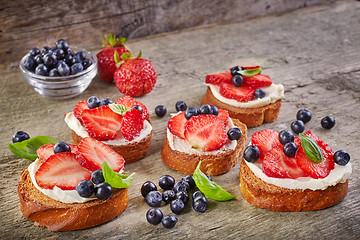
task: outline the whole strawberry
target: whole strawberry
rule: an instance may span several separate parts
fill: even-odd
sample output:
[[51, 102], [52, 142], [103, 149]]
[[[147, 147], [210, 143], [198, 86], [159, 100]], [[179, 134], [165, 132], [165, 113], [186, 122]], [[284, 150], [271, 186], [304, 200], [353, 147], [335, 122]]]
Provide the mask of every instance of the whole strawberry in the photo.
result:
[[[157, 76], [156, 72], [151, 62], [146, 59], [141, 58], [141, 51], [138, 57], [134, 58], [130, 51], [129, 53], [124, 53], [121, 57], [123, 61], [120, 60], [116, 53], [114, 57], [116, 62], [119, 67], [115, 72], [114, 77], [114, 81], [116, 85], [120, 92], [126, 95], [133, 96], [140, 96], [144, 95], [148, 93], [153, 89], [156, 82]], [[118, 62], [117, 59], [121, 61]]]
[[117, 69], [116, 64], [114, 60], [114, 56], [115, 50], [120, 56], [124, 53], [128, 52], [128, 50], [124, 44], [126, 42], [126, 38], [116, 38], [114, 34], [115, 33], [109, 33], [104, 39], [102, 36], [102, 38], [104, 49], [101, 51], [96, 55], [98, 60], [98, 73], [101, 79], [106, 82], [112, 82], [114, 78], [114, 73]]

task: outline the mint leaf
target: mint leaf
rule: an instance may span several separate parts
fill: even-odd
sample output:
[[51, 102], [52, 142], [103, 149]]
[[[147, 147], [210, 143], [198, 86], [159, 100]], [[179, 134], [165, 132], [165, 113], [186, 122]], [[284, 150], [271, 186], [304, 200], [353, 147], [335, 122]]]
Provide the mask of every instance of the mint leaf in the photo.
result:
[[301, 141], [301, 145], [307, 158], [311, 161], [315, 163], [319, 163], [322, 161], [323, 157], [322, 151], [314, 139], [311, 138], [301, 133], [300, 132], [299, 137]]
[[111, 103], [113, 104], [109, 104], [109, 108], [114, 112], [118, 114], [122, 115], [128, 111], [130, 110], [130, 109], [123, 105], [119, 104]]
[[201, 160], [194, 172], [193, 177], [197, 187], [198, 187], [200, 191], [208, 197], [214, 200], [219, 201], [227, 201], [235, 198], [234, 196], [229, 193], [220, 186], [214, 182], [209, 180], [205, 174], [200, 170]]
[[21, 142], [14, 143], [12, 144], [8, 143], [9, 150], [17, 156], [23, 158], [31, 160], [36, 160], [38, 157], [36, 152], [38, 148], [39, 148], [43, 145], [51, 143], [57, 143], [57, 140], [53, 138], [45, 136], [38, 136], [23, 141]]
[[130, 185], [133, 179], [133, 175], [136, 173], [133, 173], [129, 176], [117, 173], [111, 169], [106, 161], [104, 162], [103, 162], [101, 166], [103, 173], [103, 174], [105, 181], [113, 187], [116, 188], [128, 188]]
[[262, 67], [260, 67], [253, 69], [249, 69], [237, 71], [237, 73], [238, 73], [243, 76], [249, 77], [254, 76], [258, 74], [262, 71]]

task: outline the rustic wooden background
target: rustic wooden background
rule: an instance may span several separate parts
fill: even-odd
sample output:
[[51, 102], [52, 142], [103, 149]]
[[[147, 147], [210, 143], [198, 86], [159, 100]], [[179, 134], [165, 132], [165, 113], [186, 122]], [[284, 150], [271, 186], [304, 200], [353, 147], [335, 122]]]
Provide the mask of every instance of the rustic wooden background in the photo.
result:
[[[130, 188], [130, 205], [122, 215], [107, 223], [90, 229], [60, 233], [54, 233], [35, 226], [20, 213], [16, 189], [19, 173], [31, 163], [27, 160], [19, 159], [6, 148], [16, 130], [24, 130], [32, 136], [45, 135], [71, 143], [71, 137], [63, 118], [64, 113], [72, 110], [76, 103], [93, 95], [115, 99], [122, 96], [113, 85], [104, 83], [97, 77], [82, 95], [73, 99], [61, 101], [47, 100], [36, 93], [24, 81], [17, 66], [19, 59], [31, 45], [21, 45], [19, 37], [15, 39], [16, 44], [10, 52], [1, 57], [0, 70], [0, 138], [2, 142], [0, 146], [0, 239], [178, 239], [182, 238], [201, 239], [239, 239], [243, 238], [262, 239], [360, 239], [360, 165], [359, 161], [360, 98], [360, 2], [353, 0], [329, 2], [284, 13], [277, 13], [244, 21], [224, 24], [216, 24], [142, 38], [130, 41], [129, 46], [136, 51], [142, 49], [144, 57], [152, 61], [158, 73], [158, 81], [153, 91], [140, 99], [149, 109], [154, 129], [152, 142], [147, 158], [127, 166], [127, 172], [136, 172], [135, 179]], [[156, 105], [163, 104], [173, 113], [176, 101], [183, 100], [190, 106], [198, 107], [206, 88], [204, 82], [206, 74], [222, 71], [236, 64], [263, 64], [265, 73], [270, 75], [275, 82], [284, 84], [286, 92], [279, 118], [276, 122], [249, 129], [249, 136], [259, 130], [269, 128], [277, 130], [288, 129], [299, 108], [308, 108], [313, 114], [313, 119], [305, 128], [313, 130], [335, 150], [346, 149], [352, 157], [353, 173], [349, 182], [348, 196], [338, 205], [320, 211], [293, 213], [274, 212], [253, 207], [241, 197], [238, 177], [239, 163], [228, 173], [213, 179], [235, 196], [236, 200], [223, 203], [211, 201], [208, 211], [202, 214], [195, 212], [189, 208], [185, 214], [180, 215], [177, 226], [170, 230], [148, 224], [145, 219], [145, 213], [149, 209], [140, 194], [140, 187], [144, 181], [149, 180], [156, 182], [161, 175], [170, 174], [179, 179], [184, 176], [167, 168], [160, 159], [160, 152], [165, 136], [169, 115], [158, 119], [153, 112]], [[63, 25], [62, 32], [46, 27], [37, 28], [32, 23], [15, 22], [20, 16], [1, 24], [1, 52], [11, 44], [7, 41], [16, 35], [34, 36], [34, 43], [42, 45], [49, 39], [53, 40], [62, 37], [78, 42], [81, 36], [66, 28], [79, 29], [88, 36], [82, 40], [82, 45], [98, 51], [97, 29], [108, 29], [103, 26], [106, 22], [99, 18], [99, 26], [89, 22], [94, 16], [87, 18], [84, 13], [83, 25]], [[333, 115], [338, 123], [330, 132], [320, 127], [320, 119], [327, 115]], [[13, 10], [19, 15], [22, 11], [2, 6], [1, 17], [10, 16], [5, 9]], [[5, 30], [16, 24], [23, 27], [15, 34]], [[162, 208], [165, 215], [170, 213], [169, 206]], [[20, 4], [7, 1], [4, 5]], [[60, 18], [60, 14], [54, 14], [53, 18]], [[93, 14], [99, 10], [94, 7]]]

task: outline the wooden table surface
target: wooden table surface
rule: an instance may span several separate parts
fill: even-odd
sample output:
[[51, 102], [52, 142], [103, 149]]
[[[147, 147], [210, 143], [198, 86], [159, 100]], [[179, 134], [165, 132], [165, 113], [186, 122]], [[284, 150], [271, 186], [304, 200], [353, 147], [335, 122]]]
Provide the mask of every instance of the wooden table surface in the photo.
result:
[[[143, 56], [151, 60], [158, 73], [158, 80], [154, 89], [151, 93], [138, 99], [148, 107], [153, 125], [153, 139], [148, 154], [143, 160], [126, 166], [127, 172], [136, 172], [135, 178], [129, 189], [130, 197], [129, 206], [125, 212], [108, 223], [90, 229], [68, 232], [51, 232], [35, 226], [21, 214], [17, 194], [17, 182], [20, 172], [30, 164], [30, 160], [19, 159], [8, 150], [7, 145], [15, 131], [24, 130], [32, 136], [44, 135], [72, 143], [70, 133], [63, 119], [63, 114], [72, 110], [77, 102], [93, 95], [115, 99], [124, 96], [111, 84], [105, 84], [97, 76], [82, 95], [70, 100], [56, 101], [44, 98], [37, 94], [23, 80], [17, 64], [6, 62], [0, 67], [1, 84], [0, 95], [1, 136], [0, 155], [0, 200], [0, 239], [100, 239], [177, 239], [181, 238], [202, 239], [230, 239], [239, 238], [268, 239], [354, 239], [360, 237], [360, 179], [359, 175], [360, 137], [360, 1], [346, 0], [295, 10], [287, 13], [267, 16], [225, 25], [213, 25], [172, 33], [163, 34], [130, 41], [128, 45], [135, 51], [142, 49]], [[140, 193], [140, 187], [147, 179], [156, 182], [161, 175], [170, 174], [179, 180], [183, 175], [168, 168], [161, 161], [160, 152], [165, 136], [169, 114], [162, 118], [157, 118], [154, 113], [155, 105], [164, 104], [170, 113], [175, 111], [174, 104], [179, 100], [183, 100], [190, 106], [198, 107], [206, 88], [204, 82], [206, 74], [223, 71], [237, 64], [255, 64], [264, 66], [263, 73], [271, 76], [274, 81], [285, 85], [285, 96], [279, 117], [276, 122], [249, 129], [248, 137], [260, 130], [267, 128], [278, 130], [288, 129], [298, 110], [304, 107], [312, 112], [314, 118], [305, 127], [314, 131], [335, 150], [343, 149], [349, 152], [352, 157], [353, 172], [350, 178], [348, 195], [342, 202], [330, 208], [318, 211], [294, 213], [275, 212], [253, 207], [242, 198], [239, 188], [239, 162], [229, 173], [212, 178], [235, 196], [236, 200], [225, 202], [210, 201], [210, 208], [203, 214], [189, 209], [178, 217], [179, 221], [173, 229], [165, 229], [161, 226], [152, 226], [146, 222], [145, 213], [149, 209]], [[327, 115], [335, 116], [336, 124], [332, 130], [321, 129], [320, 120]], [[171, 213], [168, 205], [160, 208], [166, 214]], [[94, 42], [92, 50], [99, 51], [98, 42]]]

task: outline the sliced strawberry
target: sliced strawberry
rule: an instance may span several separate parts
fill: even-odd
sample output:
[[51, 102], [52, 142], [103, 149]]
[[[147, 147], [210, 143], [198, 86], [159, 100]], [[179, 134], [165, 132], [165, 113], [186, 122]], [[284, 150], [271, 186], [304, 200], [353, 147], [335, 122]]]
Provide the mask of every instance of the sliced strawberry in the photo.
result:
[[75, 107], [73, 111], [74, 116], [82, 123], [82, 114], [83, 110], [88, 109], [89, 109], [88, 105], [87, 104], [87, 100], [83, 100], [83, 101], [78, 102]]
[[135, 109], [126, 112], [123, 116], [121, 130], [121, 132], [123, 136], [126, 140], [130, 141], [136, 138], [140, 135], [141, 130], [143, 129], [143, 124], [144, 120], [139, 110]]
[[257, 75], [250, 77], [243, 76], [244, 83], [250, 86], [254, 89], [256, 89], [270, 86], [272, 83], [272, 82], [271, 78], [267, 75], [257, 74], [259, 75]]
[[79, 182], [85, 179], [89, 180], [91, 176], [91, 172], [80, 165], [74, 153], [64, 152], [50, 156], [45, 162], [43, 162], [40, 166], [38, 170], [35, 175], [35, 179], [39, 187], [46, 189], [52, 189], [56, 186], [63, 190], [74, 190]]
[[185, 137], [193, 147], [201, 151], [210, 151], [218, 149], [222, 147], [226, 143], [227, 139], [227, 134], [225, 130], [224, 122], [220, 117], [213, 115], [200, 115], [190, 118], [186, 123], [184, 135]]
[[218, 85], [223, 82], [231, 83], [232, 79], [232, 76], [230, 72], [227, 71], [225, 72], [215, 74], [207, 75], [206, 78], [205, 83], [213, 84]]
[[[37, 154], [40, 160], [40, 161], [44, 162], [46, 160], [52, 155], [54, 155], [54, 151], [53, 148], [55, 144], [46, 144], [37, 149]], [[77, 146], [75, 145], [69, 144], [72, 153], [76, 154], [77, 150]]]
[[218, 118], [219, 116], [222, 120], [223, 119], [225, 126], [225, 128], [228, 124], [229, 119], [229, 115], [228, 111], [223, 109], [219, 109]]
[[247, 102], [254, 99], [254, 94], [255, 90], [254, 90], [249, 86], [245, 84], [243, 84], [239, 87], [234, 86], [232, 83], [226, 83], [224, 82], [220, 84], [220, 93], [223, 97], [231, 99], [234, 99], [240, 102]]
[[185, 111], [182, 111], [182, 112], [173, 117], [169, 119], [168, 126], [169, 131], [174, 135], [182, 139], [185, 139], [184, 133], [187, 120], [185, 117]]
[[84, 126], [88, 133], [90, 137], [96, 138], [96, 139], [101, 141], [112, 140], [117, 137], [117, 132], [120, 130], [122, 121], [122, 115], [116, 113], [111, 110], [108, 105], [90, 109], [85, 109], [82, 114], [82, 118]]
[[257, 146], [260, 152], [260, 159], [264, 158], [266, 153], [272, 149], [274, 147], [278, 145], [282, 146], [279, 140], [279, 134], [277, 131], [268, 129], [264, 129], [264, 130], [257, 132], [253, 134], [251, 140], [251, 144]]
[[138, 105], [142, 107], [143, 111], [142, 116], [144, 120], [148, 119], [149, 118], [149, 114], [147, 109], [145, 105], [137, 101], [129, 96], [124, 96], [126, 97], [121, 98], [116, 101], [116, 104], [121, 104], [125, 106], [130, 109], [133, 105]]
[[260, 67], [261, 66], [244, 66], [240, 68], [244, 69], [242, 70], [255, 69], [256, 69]]
[[105, 160], [108, 164], [114, 171], [119, 172], [123, 167], [125, 162], [124, 158], [107, 145], [95, 139], [89, 137], [85, 137], [78, 146], [78, 159], [80, 163], [83, 167], [93, 171], [101, 168], [102, 164]]
[[311, 130], [307, 130], [307, 131], [303, 133], [303, 134], [308, 136], [315, 140], [316, 141], [320, 141], [320, 138], [318, 136], [311, 132]]
[[302, 169], [298, 167], [297, 163], [295, 158], [289, 158], [284, 154], [282, 145], [277, 145], [265, 154], [263, 161], [263, 171], [266, 175], [270, 177], [281, 178], [288, 178], [295, 179], [301, 177], [305, 177], [307, 176]]

